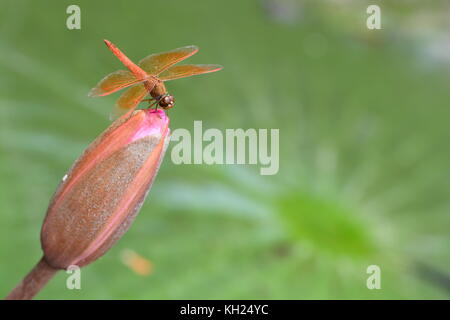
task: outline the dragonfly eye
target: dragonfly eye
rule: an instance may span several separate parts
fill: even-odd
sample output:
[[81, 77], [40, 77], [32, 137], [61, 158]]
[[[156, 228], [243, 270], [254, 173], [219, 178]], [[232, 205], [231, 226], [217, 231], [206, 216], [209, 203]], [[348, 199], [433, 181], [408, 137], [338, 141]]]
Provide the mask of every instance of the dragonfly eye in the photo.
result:
[[172, 95], [166, 95], [161, 99], [159, 104], [161, 107], [166, 109], [171, 108], [174, 106], [174, 99]]

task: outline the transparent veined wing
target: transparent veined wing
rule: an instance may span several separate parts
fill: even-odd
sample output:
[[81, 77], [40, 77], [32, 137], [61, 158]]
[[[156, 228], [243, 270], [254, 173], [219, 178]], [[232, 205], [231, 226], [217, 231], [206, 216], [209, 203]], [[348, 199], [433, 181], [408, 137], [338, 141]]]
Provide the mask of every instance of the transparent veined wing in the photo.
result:
[[94, 88], [90, 90], [89, 96], [93, 97], [102, 96], [108, 95], [121, 89], [142, 82], [146, 80], [140, 80], [135, 77], [131, 72], [123, 70], [119, 70], [105, 76]]
[[165, 81], [177, 79], [191, 76], [201, 74], [214, 72], [218, 71], [222, 69], [222, 65], [212, 64], [191, 64], [189, 65], [184, 65], [174, 66], [168, 69], [159, 75], [159, 80]]
[[166, 52], [153, 54], [146, 57], [139, 62], [139, 66], [149, 74], [153, 75], [157, 75], [167, 69], [171, 66], [193, 55], [199, 50], [198, 47], [192, 45], [179, 48]]
[[144, 98], [149, 92], [143, 84], [139, 84], [125, 91], [120, 97], [117, 101], [113, 111], [110, 116], [111, 121], [112, 120], [116, 119], [131, 110], [135, 108]]

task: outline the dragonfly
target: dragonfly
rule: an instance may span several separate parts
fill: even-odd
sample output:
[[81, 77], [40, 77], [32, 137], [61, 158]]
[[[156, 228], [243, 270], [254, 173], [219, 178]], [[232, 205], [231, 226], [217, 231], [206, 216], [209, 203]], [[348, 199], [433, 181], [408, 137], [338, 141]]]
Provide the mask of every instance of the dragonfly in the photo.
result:
[[[105, 96], [125, 88], [129, 88], [119, 98], [111, 115], [111, 119], [117, 118], [135, 109], [142, 101], [150, 101], [149, 109], [153, 106], [160, 107], [165, 110], [173, 107], [175, 103], [173, 95], [169, 94], [164, 83], [167, 81], [218, 71], [222, 69], [222, 65], [212, 64], [196, 64], [174, 65], [197, 53], [199, 48], [193, 45], [183, 47], [160, 53], [152, 54], [144, 58], [137, 64], [133, 62], [116, 46], [108, 40], [103, 40], [111, 51], [124, 65], [129, 70], [118, 70], [107, 75], [90, 91], [89, 96], [94, 97]], [[152, 98], [145, 99], [148, 94]]]

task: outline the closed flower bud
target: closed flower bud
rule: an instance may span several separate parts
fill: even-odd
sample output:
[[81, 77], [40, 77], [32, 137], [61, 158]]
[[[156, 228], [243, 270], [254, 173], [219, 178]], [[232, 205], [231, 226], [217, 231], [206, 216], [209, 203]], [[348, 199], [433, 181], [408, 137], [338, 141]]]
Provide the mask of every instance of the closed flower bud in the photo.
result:
[[143, 203], [155, 177], [169, 141], [169, 120], [163, 111], [145, 110], [134, 111], [130, 117], [122, 117], [116, 121], [87, 148], [63, 179], [51, 200], [41, 232], [41, 242], [46, 263], [54, 269], [65, 269], [71, 265], [84, 266], [103, 255], [128, 229]]
[[117, 120], [88, 147], [65, 176], [52, 197], [41, 232], [41, 240], [44, 256], [28, 274], [9, 294], [5, 299], [32, 299], [54, 275], [60, 269], [66, 269], [72, 265], [81, 267], [90, 263], [104, 254], [128, 229], [143, 203], [156, 175], [170, 139], [169, 120], [163, 111], [146, 109], [136, 111]]

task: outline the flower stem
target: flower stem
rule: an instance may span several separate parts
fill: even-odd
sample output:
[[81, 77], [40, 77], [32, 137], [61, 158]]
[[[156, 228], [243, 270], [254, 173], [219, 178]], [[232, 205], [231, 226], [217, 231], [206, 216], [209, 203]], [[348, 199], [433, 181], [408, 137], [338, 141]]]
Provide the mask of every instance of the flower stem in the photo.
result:
[[59, 270], [52, 267], [46, 262], [44, 256], [21, 282], [13, 289], [5, 299], [8, 300], [29, 300], [33, 298], [46, 284], [55, 274]]

